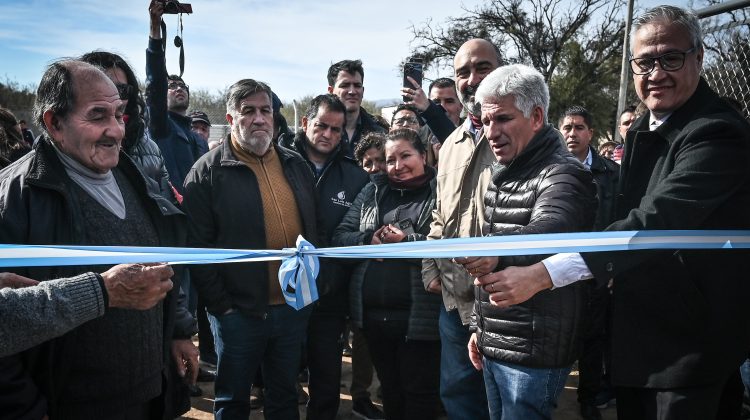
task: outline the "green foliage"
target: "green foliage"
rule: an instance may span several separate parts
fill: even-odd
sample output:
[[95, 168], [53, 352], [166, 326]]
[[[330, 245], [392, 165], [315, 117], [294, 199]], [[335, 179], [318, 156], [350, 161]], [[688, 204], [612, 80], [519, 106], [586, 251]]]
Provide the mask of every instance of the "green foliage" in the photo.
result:
[[36, 88], [33, 86], [21, 86], [17, 81], [12, 81], [6, 77], [5, 83], [0, 82], [0, 106], [8, 109], [15, 115], [18, 120], [23, 119], [27, 121], [31, 127], [33, 125], [32, 114]]
[[560, 114], [569, 106], [582, 105], [592, 113], [598, 133], [613, 132], [619, 86], [620, 64], [624, 32], [624, 21], [618, 17], [624, 6], [623, 0], [584, 0], [577, 2], [558, 0], [489, 0], [471, 10], [465, 9], [465, 16], [449, 18], [443, 25], [435, 25], [429, 20], [419, 26], [412, 27], [414, 49], [413, 54], [422, 55], [428, 64], [439, 65], [452, 64], [452, 58], [465, 41], [477, 37], [488, 39], [498, 46], [506, 63], [526, 63], [540, 71], [549, 83], [551, 96], [550, 121], [556, 123]]

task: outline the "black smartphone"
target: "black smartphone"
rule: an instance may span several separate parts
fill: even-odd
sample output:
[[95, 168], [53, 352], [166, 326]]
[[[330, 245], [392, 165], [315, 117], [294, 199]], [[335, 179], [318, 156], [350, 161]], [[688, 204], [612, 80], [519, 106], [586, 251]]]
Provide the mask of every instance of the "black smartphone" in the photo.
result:
[[411, 219], [403, 219], [395, 223], [396, 228], [397, 227], [406, 235], [414, 234], [415, 233]]
[[[403, 71], [403, 82], [402, 86], [406, 88], [412, 88], [414, 89], [421, 88], [423, 77], [423, 63], [421, 60], [412, 58], [404, 64]], [[417, 82], [417, 86], [415, 86], [409, 81], [407, 77], [411, 77], [413, 79]], [[410, 100], [406, 97], [402, 97], [404, 102]]]

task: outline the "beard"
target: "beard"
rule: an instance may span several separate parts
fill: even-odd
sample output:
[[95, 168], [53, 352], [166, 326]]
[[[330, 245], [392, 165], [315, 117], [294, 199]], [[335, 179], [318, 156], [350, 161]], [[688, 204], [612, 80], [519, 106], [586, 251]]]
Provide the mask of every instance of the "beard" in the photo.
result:
[[481, 115], [481, 104], [477, 104], [475, 97], [478, 86], [467, 86], [463, 91], [459, 92], [459, 99], [463, 106], [466, 111], [471, 114], [477, 116]]
[[240, 128], [236, 125], [235, 125], [232, 133], [237, 141], [244, 150], [259, 157], [263, 156], [268, 151], [272, 138], [271, 134], [267, 132], [256, 131], [251, 133], [246, 129]]

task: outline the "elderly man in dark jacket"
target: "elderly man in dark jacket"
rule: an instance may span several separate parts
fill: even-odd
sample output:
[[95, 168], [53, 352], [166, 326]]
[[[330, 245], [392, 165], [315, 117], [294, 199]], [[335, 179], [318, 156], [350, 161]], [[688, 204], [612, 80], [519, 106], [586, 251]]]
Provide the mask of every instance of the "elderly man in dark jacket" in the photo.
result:
[[[330, 242], [334, 230], [351, 206], [354, 199], [369, 179], [365, 171], [351, 158], [345, 155], [341, 142], [342, 133], [345, 125], [346, 107], [333, 93], [314, 97], [302, 121], [302, 129], [295, 135], [293, 147], [307, 162], [314, 176], [320, 214]], [[348, 305], [350, 266], [328, 259], [323, 259], [318, 284], [321, 299], [315, 303], [308, 328], [306, 347], [309, 372], [309, 385], [310, 399], [307, 406], [307, 420], [327, 419], [335, 420], [338, 410], [340, 397], [341, 365], [340, 338], [345, 328]]]
[[[155, 190], [149, 190], [143, 174], [120, 148], [124, 134], [122, 117], [124, 108], [116, 87], [103, 72], [86, 63], [70, 60], [51, 63], [42, 79], [36, 97], [35, 118], [45, 131], [32, 152], [3, 171], [0, 183], [0, 239], [3, 243], [85, 245], [178, 246], [184, 245], [184, 215]], [[23, 353], [0, 360], [0, 413], [11, 418], [41, 418], [46, 415], [56, 419], [104, 418], [123, 417], [137, 419], [172, 418], [189, 409], [189, 400], [176, 412], [174, 396], [182, 396], [175, 387], [176, 371], [171, 361], [172, 351], [180, 359], [188, 359], [197, 367], [197, 351], [189, 340], [172, 340], [173, 335], [188, 337], [190, 332], [175, 330], [176, 286], [164, 300], [144, 311], [111, 308], [101, 317], [86, 323], [57, 339]], [[41, 280], [53, 279], [88, 272], [106, 285], [113, 270], [98, 275], [102, 267], [33, 267], [16, 270], [23, 276]], [[166, 265], [136, 265], [123, 268], [129, 276], [138, 277], [158, 271], [153, 287], [162, 289], [162, 297], [171, 287], [172, 270]]]
[[[518, 304], [539, 291], [593, 277], [602, 282], [613, 281], [612, 362], [612, 381], [616, 388], [618, 419], [693, 419], [738, 418], [741, 395], [721, 394], [733, 389], [738, 369], [750, 347], [747, 306], [750, 284], [747, 280], [747, 250], [726, 250], [718, 251], [684, 250], [558, 254], [534, 266], [508, 271], [498, 286], [502, 291], [495, 299], [502, 305]], [[700, 76], [704, 53], [700, 25], [694, 14], [674, 6], [659, 6], [634, 19], [631, 62], [636, 91], [650, 111], [634, 122], [627, 133], [616, 210], [617, 221], [606, 228], [613, 231], [691, 229], [750, 229], [750, 125], [711, 89]]]
[[[254, 249], [277, 249], [293, 247], [299, 234], [319, 246], [319, 224], [314, 178], [306, 161], [297, 153], [272, 143], [273, 125], [272, 92], [266, 84], [250, 79], [243, 79], [232, 85], [227, 93], [227, 118], [232, 130], [226, 141], [205, 155], [194, 165], [185, 181], [184, 208], [190, 219], [188, 242], [191, 246]], [[278, 277], [280, 261], [191, 266], [194, 282], [206, 305], [213, 331], [218, 358], [214, 412], [218, 419], [247, 419], [250, 413], [250, 392], [255, 373], [260, 365], [264, 373], [265, 385], [264, 416], [269, 419], [298, 419], [296, 383], [303, 341], [311, 309], [310, 305], [298, 311], [285, 303]]]
[[[540, 233], [574, 232], [591, 229], [596, 202], [591, 173], [566, 149], [553, 127], [546, 122], [549, 97], [547, 86], [540, 72], [522, 65], [499, 67], [487, 76], [480, 85], [475, 98], [482, 103], [482, 119], [487, 137], [497, 161], [485, 199], [485, 223], [483, 229], [484, 235], [506, 235]], [[500, 308], [492, 304], [490, 293], [496, 291], [494, 271], [515, 265], [527, 266], [541, 260], [539, 256], [515, 256], [511, 257], [456, 258], [472, 276], [476, 276], [475, 304], [471, 325], [474, 332], [469, 342], [470, 357], [477, 370], [483, 368], [491, 419], [549, 419], [572, 365], [578, 354], [586, 304], [587, 289], [584, 284], [574, 288], [549, 291], [536, 297], [531, 302], [512, 308]]]

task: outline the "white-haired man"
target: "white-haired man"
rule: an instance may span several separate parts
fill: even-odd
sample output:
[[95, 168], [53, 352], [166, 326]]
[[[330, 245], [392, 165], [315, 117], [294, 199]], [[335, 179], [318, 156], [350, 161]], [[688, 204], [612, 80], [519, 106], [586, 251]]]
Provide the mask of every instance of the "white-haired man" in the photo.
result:
[[[549, 98], [548, 87], [539, 71], [523, 65], [499, 67], [483, 80], [476, 94], [477, 103], [481, 103], [481, 116], [485, 134], [498, 163], [493, 168], [492, 181], [484, 198], [483, 235], [506, 235], [584, 231], [592, 227], [596, 206], [595, 187], [591, 173], [571, 154], [560, 140], [557, 132], [547, 121]], [[476, 290], [471, 326], [473, 333], [469, 342], [469, 355], [476, 369], [483, 370], [491, 419], [549, 419], [574, 361], [579, 354], [580, 340], [579, 333], [584, 321], [587, 289], [584, 284], [540, 293], [527, 303], [509, 308], [500, 308], [490, 302], [490, 294], [496, 290], [491, 279], [493, 272], [509, 266], [528, 266], [542, 259], [538, 256], [456, 258], [481, 287]]]

